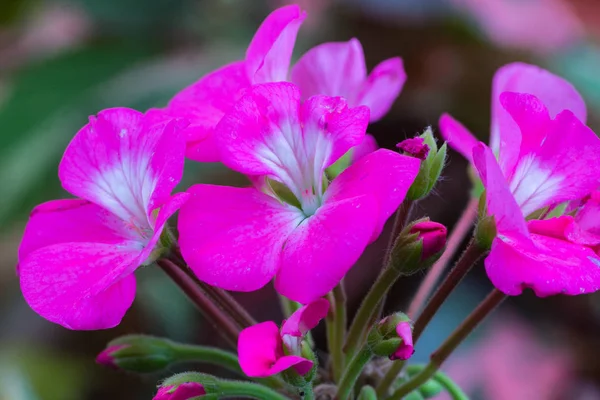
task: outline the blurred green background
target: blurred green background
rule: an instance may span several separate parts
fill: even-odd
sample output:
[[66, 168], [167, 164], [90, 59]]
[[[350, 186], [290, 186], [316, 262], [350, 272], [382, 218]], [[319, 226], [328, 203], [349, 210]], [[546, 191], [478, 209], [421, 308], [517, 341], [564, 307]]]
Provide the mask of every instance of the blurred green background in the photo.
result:
[[[69, 196], [60, 187], [56, 169], [64, 148], [89, 115], [107, 107], [126, 106], [141, 110], [165, 104], [174, 93], [226, 62], [243, 58], [246, 46], [263, 18], [285, 1], [201, 0], [0, 0], [0, 400], [151, 399], [159, 375], [142, 377], [122, 374], [99, 367], [92, 360], [108, 340], [125, 333], [153, 333], [191, 342], [221, 345], [216, 334], [159, 271], [150, 267], [139, 272], [140, 282], [137, 300], [120, 327], [107, 331], [73, 333], [44, 320], [31, 311], [22, 299], [15, 271], [18, 243], [30, 209], [42, 201]], [[392, 148], [398, 142], [436, 124], [441, 112], [450, 112], [486, 141], [489, 129], [491, 78], [498, 67], [513, 60], [536, 63], [571, 80], [588, 102], [591, 129], [600, 130], [600, 3], [595, 0], [304, 0], [298, 2], [309, 14], [300, 32], [294, 58], [315, 44], [357, 37], [364, 45], [368, 66], [395, 55], [403, 57], [409, 81], [389, 115], [369, 128], [382, 147]], [[448, 370], [477, 399], [600, 399], [600, 352], [597, 345], [600, 329], [599, 295], [538, 299], [528, 294], [508, 302], [449, 363]], [[419, 205], [418, 213], [452, 226], [467, 201], [469, 188], [465, 160], [453, 153], [435, 194]], [[490, 286], [480, 268], [461, 288], [425, 336], [415, 358], [421, 361], [481, 298]], [[346, 280], [351, 305], [355, 308], [377, 273], [387, 240], [384, 236], [370, 247]], [[240, 185], [243, 181], [220, 165], [189, 163], [181, 190], [198, 181]], [[237, 296], [260, 320], [281, 319], [271, 287], [258, 292]], [[423, 275], [400, 281], [386, 308], [401, 309]], [[317, 331], [317, 342], [323, 344], [322, 331]]]

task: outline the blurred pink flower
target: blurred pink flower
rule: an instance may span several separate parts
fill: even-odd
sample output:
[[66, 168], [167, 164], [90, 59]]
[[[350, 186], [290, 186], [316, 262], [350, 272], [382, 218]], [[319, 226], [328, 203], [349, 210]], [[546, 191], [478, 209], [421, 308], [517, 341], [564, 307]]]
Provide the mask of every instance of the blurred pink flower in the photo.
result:
[[206, 391], [202, 385], [202, 384], [195, 382], [186, 382], [180, 384], [176, 386], [168, 386], [160, 387], [158, 391], [153, 400], [188, 400], [197, 398], [206, 395]]
[[[307, 303], [326, 294], [335, 286], [358, 259], [368, 244], [378, 237], [385, 222], [401, 203], [418, 172], [420, 160], [387, 150], [379, 150], [363, 157], [327, 184], [323, 182], [325, 169], [363, 140], [369, 117], [368, 107], [362, 106], [350, 108], [345, 100], [338, 97], [314, 96], [301, 103], [299, 87], [287, 82], [253, 85], [217, 126], [214, 137], [224, 165], [250, 176], [265, 176], [272, 182], [266, 193], [253, 188], [238, 188], [208, 185], [195, 185], [188, 191], [192, 196], [179, 215], [179, 241], [184, 258], [198, 277], [209, 284], [229, 290], [252, 291], [261, 288], [274, 278], [278, 292], [295, 301]], [[284, 192], [273, 189], [275, 182], [286, 188]]]
[[[454, 354], [445, 370], [467, 394], [479, 393], [487, 400], [546, 400], [564, 398], [572, 377], [572, 360], [568, 349], [561, 347], [549, 347], [521, 320], [513, 316], [502, 314], [494, 318], [488, 327], [482, 340], [466, 351]], [[447, 393], [439, 394], [439, 400], [451, 399]]]
[[528, 50], [539, 53], [550, 53], [571, 45], [583, 38], [584, 32], [583, 24], [566, 1], [562, 0], [451, 0], [456, 7], [467, 12], [474, 17], [479, 26], [494, 43], [501, 46]]
[[301, 345], [305, 335], [319, 323], [327, 315], [330, 304], [326, 299], [318, 299], [302, 307], [292, 314], [288, 320], [283, 323], [281, 329], [272, 321], [263, 322], [244, 329], [240, 334], [238, 342], [238, 351], [240, 367], [247, 376], [254, 377], [265, 377], [273, 375], [292, 367], [301, 375], [308, 373], [313, 368], [313, 361], [303, 357]]

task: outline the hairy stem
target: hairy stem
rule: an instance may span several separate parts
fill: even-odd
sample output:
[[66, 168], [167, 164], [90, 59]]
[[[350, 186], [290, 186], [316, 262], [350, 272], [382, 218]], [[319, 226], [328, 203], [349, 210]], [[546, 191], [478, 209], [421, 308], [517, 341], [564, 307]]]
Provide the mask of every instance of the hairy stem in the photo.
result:
[[332, 311], [326, 320], [327, 328], [328, 345], [331, 358], [331, 365], [334, 382], [339, 382], [343, 370], [345, 366], [345, 356], [343, 350], [344, 342], [346, 334], [347, 319], [346, 308], [346, 297], [342, 280], [333, 290], [330, 295], [331, 309]]
[[371, 349], [366, 344], [361, 351], [353, 357], [345, 371], [338, 386], [338, 393], [336, 399], [339, 400], [346, 400], [350, 398], [357, 380], [365, 366], [369, 362], [373, 356]]
[[431, 354], [429, 364], [418, 373], [412, 377], [398, 388], [388, 400], [400, 400], [409, 393], [417, 389], [435, 375], [437, 371], [452, 353], [479, 324], [486, 317], [506, 298], [506, 295], [497, 289], [494, 289], [443, 343], [438, 349]]
[[478, 204], [478, 199], [472, 198], [469, 202], [452, 231], [448, 239], [446, 248], [444, 252], [437, 262], [433, 265], [420, 285], [417, 292], [413, 298], [408, 309], [408, 315], [413, 319], [422, 308], [435, 287], [450, 260], [451, 260], [466, 236], [469, 232], [477, 216]]

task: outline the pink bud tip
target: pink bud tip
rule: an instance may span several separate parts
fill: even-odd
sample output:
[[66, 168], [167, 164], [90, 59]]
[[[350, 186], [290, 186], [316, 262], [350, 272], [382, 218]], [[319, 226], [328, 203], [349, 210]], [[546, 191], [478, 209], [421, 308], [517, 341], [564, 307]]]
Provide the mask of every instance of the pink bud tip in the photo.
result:
[[439, 223], [431, 221], [424, 221], [415, 224], [410, 230], [410, 234], [419, 234], [418, 239], [422, 240], [423, 245], [422, 254], [422, 259], [424, 260], [442, 251], [446, 243], [447, 233], [447, 228], [443, 225]]
[[201, 383], [194, 382], [186, 382], [181, 384], [176, 387], [172, 385], [159, 388], [159, 389], [153, 400], [186, 400], [200, 396], [207, 394]]
[[119, 369], [114, 360], [113, 354], [117, 351], [129, 346], [125, 345], [113, 345], [115, 346], [110, 346], [101, 352], [96, 358], [96, 363], [100, 364], [113, 369]]
[[418, 137], [406, 139], [395, 146], [407, 154], [411, 156], [422, 160], [426, 159], [428, 155], [430, 150], [429, 146], [425, 143], [423, 138]]
[[415, 350], [414, 349], [412, 337], [412, 331], [409, 321], [404, 321], [399, 323], [396, 327], [396, 331], [398, 336], [404, 341], [394, 353], [390, 355], [390, 360], [408, 360], [413, 354]]

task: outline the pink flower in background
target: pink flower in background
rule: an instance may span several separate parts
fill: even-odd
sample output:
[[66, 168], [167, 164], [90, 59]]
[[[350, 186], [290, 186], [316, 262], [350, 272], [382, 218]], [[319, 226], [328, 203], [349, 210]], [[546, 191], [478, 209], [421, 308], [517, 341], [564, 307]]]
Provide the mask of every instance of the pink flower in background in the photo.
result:
[[183, 172], [185, 144], [180, 132], [183, 126], [176, 121], [154, 125], [142, 113], [126, 108], [115, 108], [102, 111], [78, 132], [67, 148], [59, 167], [59, 176], [64, 188], [81, 199], [55, 200], [39, 205], [32, 212], [19, 249], [19, 265], [18, 270], [22, 292], [31, 308], [46, 319], [70, 329], [86, 330], [110, 328], [117, 325], [134, 300], [136, 283], [132, 274], [138, 266], [153, 260], [152, 255], [167, 219], [179, 208], [189, 195], [184, 193], [171, 196], [171, 192], [180, 180]]
[[[289, 80], [289, 66], [298, 30], [307, 15], [297, 6], [292, 4], [273, 11], [260, 26], [247, 49], [245, 60], [229, 64], [207, 75], [175, 95], [166, 108], [150, 110], [151, 115], [158, 120], [175, 117], [184, 117], [190, 121], [190, 126], [185, 130], [188, 143], [186, 156], [194, 160], [204, 162], [220, 161], [220, 156], [213, 137], [216, 125], [251, 85]], [[292, 71], [292, 80], [299, 85], [304, 99], [317, 94], [347, 97], [350, 106], [366, 105], [370, 107], [372, 120], [382, 118], [400, 92], [406, 77], [400, 58], [394, 58], [381, 62], [367, 78], [363, 51], [357, 39], [342, 43], [326, 43], [316, 47], [304, 55]], [[372, 137], [366, 137], [356, 155], [374, 151], [377, 147]]]
[[493, 42], [501, 46], [524, 49], [539, 53], [549, 53], [559, 50], [575, 43], [584, 37], [584, 26], [566, 0], [527, 0], [523, 1], [507, 0], [452, 0], [455, 6], [468, 12], [475, 18], [481, 28]]
[[288, 320], [283, 323], [281, 329], [272, 321], [260, 323], [245, 329], [240, 333], [238, 344], [238, 353], [240, 366], [245, 374], [251, 377], [265, 377], [273, 375], [292, 367], [301, 375], [308, 373], [313, 368], [313, 361], [302, 357], [301, 348], [303, 337], [321, 321], [327, 315], [329, 308], [329, 302], [324, 299], [319, 299], [302, 307], [292, 314]]
[[386, 150], [378, 150], [360, 159], [329, 183], [324, 177], [325, 169], [363, 139], [370, 115], [367, 107], [349, 108], [344, 99], [317, 95], [301, 103], [299, 89], [293, 84], [282, 82], [253, 86], [223, 119], [216, 129], [215, 139], [226, 166], [250, 176], [264, 176], [268, 185], [266, 194], [254, 188], [238, 188], [208, 185], [195, 185], [189, 191], [191, 199], [181, 210], [179, 221], [180, 243], [182, 254], [198, 277], [209, 284], [229, 290], [246, 291], [258, 290], [276, 276], [275, 286], [280, 293], [296, 301], [307, 303], [329, 292], [358, 259], [367, 245], [378, 237], [386, 220], [400, 204], [419, 170], [419, 160]]
[[[526, 322], [511, 315], [501, 314], [492, 319], [481, 340], [465, 351], [459, 352], [451, 357], [445, 370], [468, 395], [479, 393], [481, 397], [490, 400], [521, 400], [570, 398], [567, 391], [571, 382], [573, 362], [568, 349], [558, 343], [552, 346], [545, 344], [543, 339], [529, 328]], [[438, 400], [446, 400], [451, 398], [447, 393], [441, 393]]]
[[[531, 288], [540, 297], [557, 294], [577, 295], [597, 291], [600, 287], [600, 260], [592, 248], [567, 236], [565, 227], [575, 222], [571, 216], [526, 222], [516, 196], [510, 190], [509, 185], [490, 149], [481, 142], [474, 150], [474, 161], [486, 190], [487, 213], [495, 217], [497, 232], [489, 255], [485, 260], [486, 271], [493, 284], [500, 290], [509, 295], [520, 295], [524, 288]], [[554, 137], [549, 136], [539, 148], [542, 161], [548, 162], [545, 166], [557, 176], [550, 174], [548, 180], [543, 180], [537, 170], [528, 172], [537, 180], [524, 180], [520, 183], [522, 190], [534, 193], [528, 198], [535, 198], [536, 193], [547, 194], [540, 206], [566, 200], [564, 193], [577, 195], [577, 190], [586, 186], [597, 184], [599, 170], [598, 161], [591, 162], [582, 153], [579, 160], [568, 157], [568, 142], [577, 140], [576, 129], [586, 130], [598, 140], [591, 131], [580, 123], [576, 123], [569, 129], [556, 131]], [[555, 150], [563, 149], [565, 153], [557, 152], [555, 159], [543, 157], [546, 144]], [[556, 120], [573, 116], [568, 112], [560, 114]], [[596, 150], [588, 143], [579, 150]], [[531, 157], [530, 165], [535, 165], [536, 157]], [[563, 129], [570, 126], [562, 124]], [[568, 178], [563, 180], [563, 174]], [[596, 171], [589, 174], [589, 170]]]
[[[498, 69], [493, 79], [492, 87], [490, 141], [490, 147], [497, 156], [504, 171], [510, 167], [518, 156], [523, 136], [529, 133], [522, 133], [518, 124], [513, 118], [508, 110], [501, 103], [500, 95], [504, 92], [526, 93], [535, 96], [547, 110], [551, 119], [564, 110], [570, 110], [581, 122], [586, 123], [586, 106], [581, 96], [571, 84], [562, 78], [536, 66], [522, 63], [511, 63]], [[472, 149], [479, 142], [466, 128], [448, 114], [444, 114], [440, 119], [439, 126], [442, 135], [451, 147], [472, 162]]]
[[202, 385], [202, 384], [195, 382], [186, 382], [175, 386], [170, 386], [160, 387], [158, 391], [153, 400], [185, 400], [194, 399], [201, 396], [206, 395], [206, 391]]

